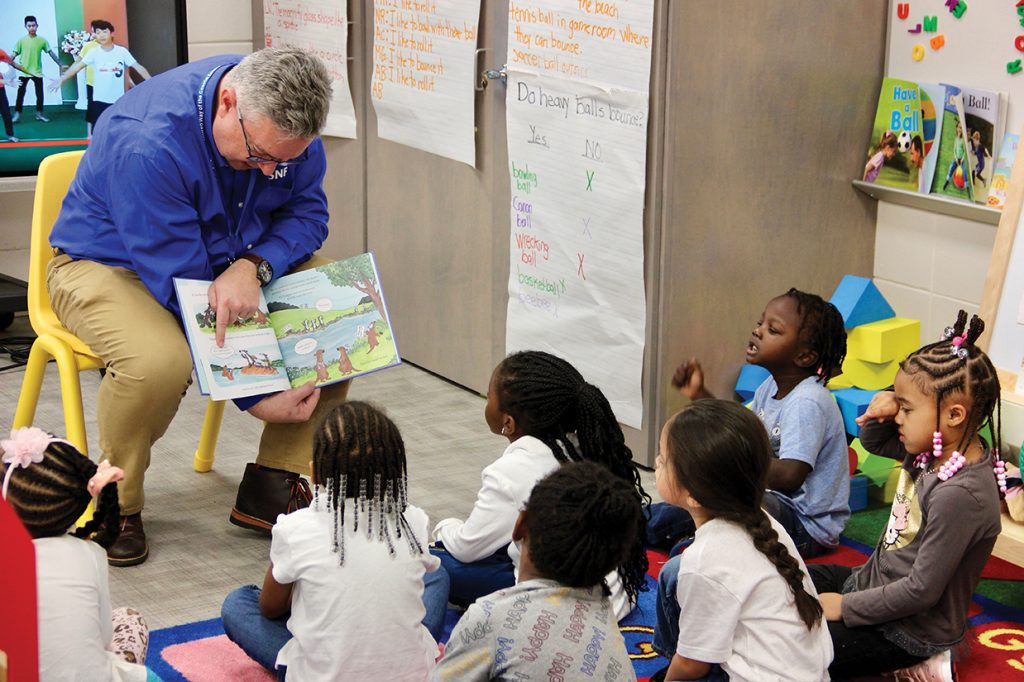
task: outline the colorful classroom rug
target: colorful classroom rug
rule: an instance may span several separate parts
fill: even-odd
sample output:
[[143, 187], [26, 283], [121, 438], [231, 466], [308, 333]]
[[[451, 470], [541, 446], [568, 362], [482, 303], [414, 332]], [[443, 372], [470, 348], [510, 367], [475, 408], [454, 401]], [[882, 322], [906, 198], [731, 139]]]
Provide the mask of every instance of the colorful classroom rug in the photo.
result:
[[[994, 557], [986, 566], [970, 612], [970, 630], [958, 669], [961, 682], [985, 682], [1024, 681], [1024, 570]], [[276, 677], [245, 656], [224, 634], [220, 618], [152, 631], [147, 664], [166, 682], [222, 682], [226, 680], [250, 682], [274, 682]], [[651, 645], [655, 615], [656, 576], [667, 557], [664, 553], [650, 551], [649, 590], [641, 595], [638, 607], [620, 625], [639, 681], [643, 682], [668, 662], [653, 653]], [[854, 566], [864, 563], [888, 517], [888, 507], [857, 512], [852, 519], [837, 551], [818, 559], [815, 563], [838, 563]], [[448, 615], [445, 639], [459, 617], [453, 608]], [[382, 679], [386, 679], [387, 665], [382, 661]]]

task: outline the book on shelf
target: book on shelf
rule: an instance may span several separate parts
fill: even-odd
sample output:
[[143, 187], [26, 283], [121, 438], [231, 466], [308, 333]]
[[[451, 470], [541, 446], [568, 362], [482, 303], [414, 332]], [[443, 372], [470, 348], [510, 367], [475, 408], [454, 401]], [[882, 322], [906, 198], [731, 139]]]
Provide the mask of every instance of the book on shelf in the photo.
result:
[[945, 97], [945, 88], [940, 85], [885, 77], [880, 93], [865, 165], [862, 177], [864, 181], [927, 194], [936, 167], [940, 135], [943, 119], [940, 114]]
[[1002, 92], [965, 87], [961, 87], [961, 101], [963, 105], [966, 130], [967, 149], [970, 162], [972, 194], [975, 202], [986, 204], [994, 168], [994, 160], [998, 152], [997, 145], [1002, 141], [1005, 122], [1005, 96]]
[[1000, 210], [1004, 207], [1010, 182], [1010, 178], [1020, 138], [1019, 134], [1005, 133], [999, 148], [998, 157], [995, 162], [992, 174], [988, 196], [987, 205]]
[[174, 278], [175, 287], [201, 393], [219, 400], [266, 394], [313, 382], [320, 387], [400, 364], [400, 359], [373, 255], [369, 253], [283, 276], [262, 287], [258, 312], [249, 319], [237, 321], [227, 326], [223, 347], [215, 344], [216, 312], [208, 303], [209, 281]]
[[945, 84], [947, 95], [944, 110], [944, 128], [940, 144], [938, 167], [932, 186], [932, 192], [976, 203], [987, 204], [994, 172], [995, 161], [998, 157], [998, 146], [1002, 142], [1005, 123], [1006, 95], [1000, 92], [970, 87]]

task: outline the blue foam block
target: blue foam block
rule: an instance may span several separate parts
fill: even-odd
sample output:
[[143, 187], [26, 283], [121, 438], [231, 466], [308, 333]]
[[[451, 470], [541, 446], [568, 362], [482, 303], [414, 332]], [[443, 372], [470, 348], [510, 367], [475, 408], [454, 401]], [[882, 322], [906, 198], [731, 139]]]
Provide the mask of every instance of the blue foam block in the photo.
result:
[[752, 399], [758, 386], [771, 376], [769, 371], [757, 365], [751, 365], [747, 364], [741, 370], [735, 388], [737, 394], [743, 403], [747, 403]]
[[845, 327], [849, 329], [865, 324], [895, 317], [895, 312], [875, 285], [870, 279], [851, 275], [845, 275], [829, 301], [836, 306], [843, 318]]
[[868, 500], [868, 478], [860, 473], [851, 477], [850, 482], [850, 487], [849, 504], [851, 512], [859, 511], [866, 508]]
[[877, 391], [854, 388], [845, 388], [832, 391], [842, 414], [846, 431], [853, 437], [857, 437], [859, 433], [859, 427], [855, 420], [865, 412], [872, 398]]

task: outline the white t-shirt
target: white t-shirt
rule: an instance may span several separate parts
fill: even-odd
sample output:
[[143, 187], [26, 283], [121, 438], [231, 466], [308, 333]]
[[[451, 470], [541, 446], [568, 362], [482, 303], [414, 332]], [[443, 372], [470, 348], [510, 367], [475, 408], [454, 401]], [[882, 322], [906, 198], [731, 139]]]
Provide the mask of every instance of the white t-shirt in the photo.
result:
[[126, 48], [114, 44], [109, 51], [100, 46], [89, 50], [81, 59], [82, 63], [93, 68], [93, 100], [108, 103], [116, 102], [125, 92], [125, 73], [128, 68], [136, 64], [136, 60]]
[[[832, 642], [824, 619], [809, 632], [800, 618], [789, 586], [771, 562], [755, 548], [748, 532], [735, 524], [714, 518], [698, 528], [692, 545], [681, 556], [677, 594], [681, 612], [677, 654], [694, 660], [721, 664], [733, 682], [818, 682], [829, 679], [828, 668], [833, 656]], [[779, 522], [770, 520], [782, 543], [799, 563], [804, 574], [804, 589], [811, 595], [818, 596], [792, 541]]]
[[413, 555], [405, 537], [392, 539], [397, 555], [389, 556], [387, 545], [376, 538], [367, 539], [367, 513], [360, 513], [358, 532], [354, 530], [353, 500], [346, 500], [344, 548], [345, 560], [343, 567], [332, 550], [333, 513], [309, 507], [277, 518], [270, 551], [274, 579], [283, 584], [294, 583], [288, 627], [293, 636], [278, 653], [277, 665], [287, 665], [287, 680], [369, 680], [380, 676], [382, 659], [387, 661], [388, 680], [418, 682], [429, 679], [437, 653], [437, 645], [422, 622], [426, 610], [422, 602], [424, 573], [437, 570], [441, 561], [427, 552], [427, 515], [418, 507], [408, 506], [404, 515], [425, 553]]
[[461, 562], [468, 563], [485, 558], [511, 542], [514, 524], [530, 495], [535, 484], [560, 465], [549, 447], [540, 440], [531, 436], [524, 436], [509, 444], [502, 456], [482, 471], [482, 485], [472, 511], [466, 521], [450, 518], [440, 521], [434, 529], [434, 539], [443, 543], [448, 553]]
[[103, 549], [93, 542], [66, 535], [60, 537], [42, 538], [33, 541], [36, 557], [39, 645], [40, 682], [62, 681], [100, 682], [145, 681], [147, 674], [144, 666], [124, 662], [106, 649], [113, 637], [109, 593], [107, 557]]

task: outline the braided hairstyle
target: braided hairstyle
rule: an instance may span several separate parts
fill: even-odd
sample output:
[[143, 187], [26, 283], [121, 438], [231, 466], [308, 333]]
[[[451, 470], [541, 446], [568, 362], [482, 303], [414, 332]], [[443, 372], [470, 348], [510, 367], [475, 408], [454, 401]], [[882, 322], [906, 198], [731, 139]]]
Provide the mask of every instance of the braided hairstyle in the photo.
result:
[[605, 467], [593, 462], [577, 462], [564, 465], [537, 483], [532, 491], [524, 513], [524, 523], [528, 531], [528, 549], [531, 562], [543, 576], [573, 587], [590, 587], [601, 584], [604, 577], [626, 560], [637, 536], [639, 523], [643, 515], [642, 507], [632, 486], [612, 473]]
[[813, 369], [817, 376], [817, 381], [824, 384], [834, 376], [840, 373], [847, 349], [847, 337], [842, 316], [834, 305], [817, 295], [791, 288], [782, 296], [790, 298], [795, 302], [800, 320], [799, 334], [801, 339], [806, 339], [809, 349], [818, 354], [818, 360]]
[[809, 630], [821, 621], [822, 608], [817, 598], [803, 588], [805, 575], [799, 563], [779, 540], [778, 535], [761, 505], [772, 454], [766, 430], [753, 412], [735, 402], [709, 399], [695, 402], [671, 419], [667, 428], [666, 464], [674, 480], [705, 508], [710, 517], [729, 521], [745, 529], [751, 537], [755, 548], [769, 560], [790, 587], [801, 619]]
[[[960, 309], [955, 325], [946, 328], [943, 339], [925, 346], [909, 355], [900, 365], [900, 369], [914, 381], [922, 391], [934, 394], [936, 403], [936, 431], [940, 431], [939, 424], [942, 405], [947, 398], [962, 400], [969, 406], [964, 434], [956, 449], [962, 451], [971, 438], [987, 424], [993, 429], [993, 448], [998, 448], [1001, 440], [1000, 383], [996, 369], [986, 354], [974, 344], [986, 328], [983, 320], [975, 315], [967, 322], [967, 313]], [[966, 328], [966, 337], [958, 348], [952, 345], [952, 338], [963, 336]]]
[[[609, 403], [599, 388], [585, 381], [582, 375], [567, 361], [543, 351], [521, 351], [508, 356], [496, 367], [493, 384], [500, 410], [514, 418], [518, 428], [525, 434], [539, 439], [549, 447], [559, 462], [592, 461], [605, 466], [615, 475], [632, 485], [637, 502], [647, 508], [652, 500], [642, 486], [639, 471]], [[643, 543], [646, 513], [636, 522], [638, 533], [631, 545], [627, 559], [619, 566], [618, 572], [630, 602], [635, 604], [640, 592], [646, 590], [647, 558]]]
[[[16, 468], [10, 479], [7, 499], [33, 538], [58, 537], [64, 535], [84, 513], [92, 499], [86, 486], [97, 470], [97, 465], [68, 442], [53, 439], [47, 447], [42, 460], [25, 468]], [[111, 483], [103, 487], [92, 519], [82, 527], [76, 528], [73, 534], [78, 538], [91, 539], [104, 548], [113, 544], [120, 532], [120, 510], [116, 485]]]
[[371, 404], [359, 401], [348, 401], [336, 407], [326, 415], [314, 437], [313, 452], [314, 507], [320, 509], [322, 496], [326, 496], [326, 510], [333, 515], [334, 528], [332, 550], [339, 555], [339, 564], [344, 565], [344, 529], [346, 500], [352, 505], [352, 532], [359, 532], [360, 514], [368, 538], [373, 538], [376, 531], [378, 541], [387, 544], [390, 556], [395, 557], [394, 539], [405, 537], [412, 554], [422, 554], [424, 550], [405, 518], [404, 512], [407, 507], [407, 468], [405, 446], [398, 428], [382, 411]]

